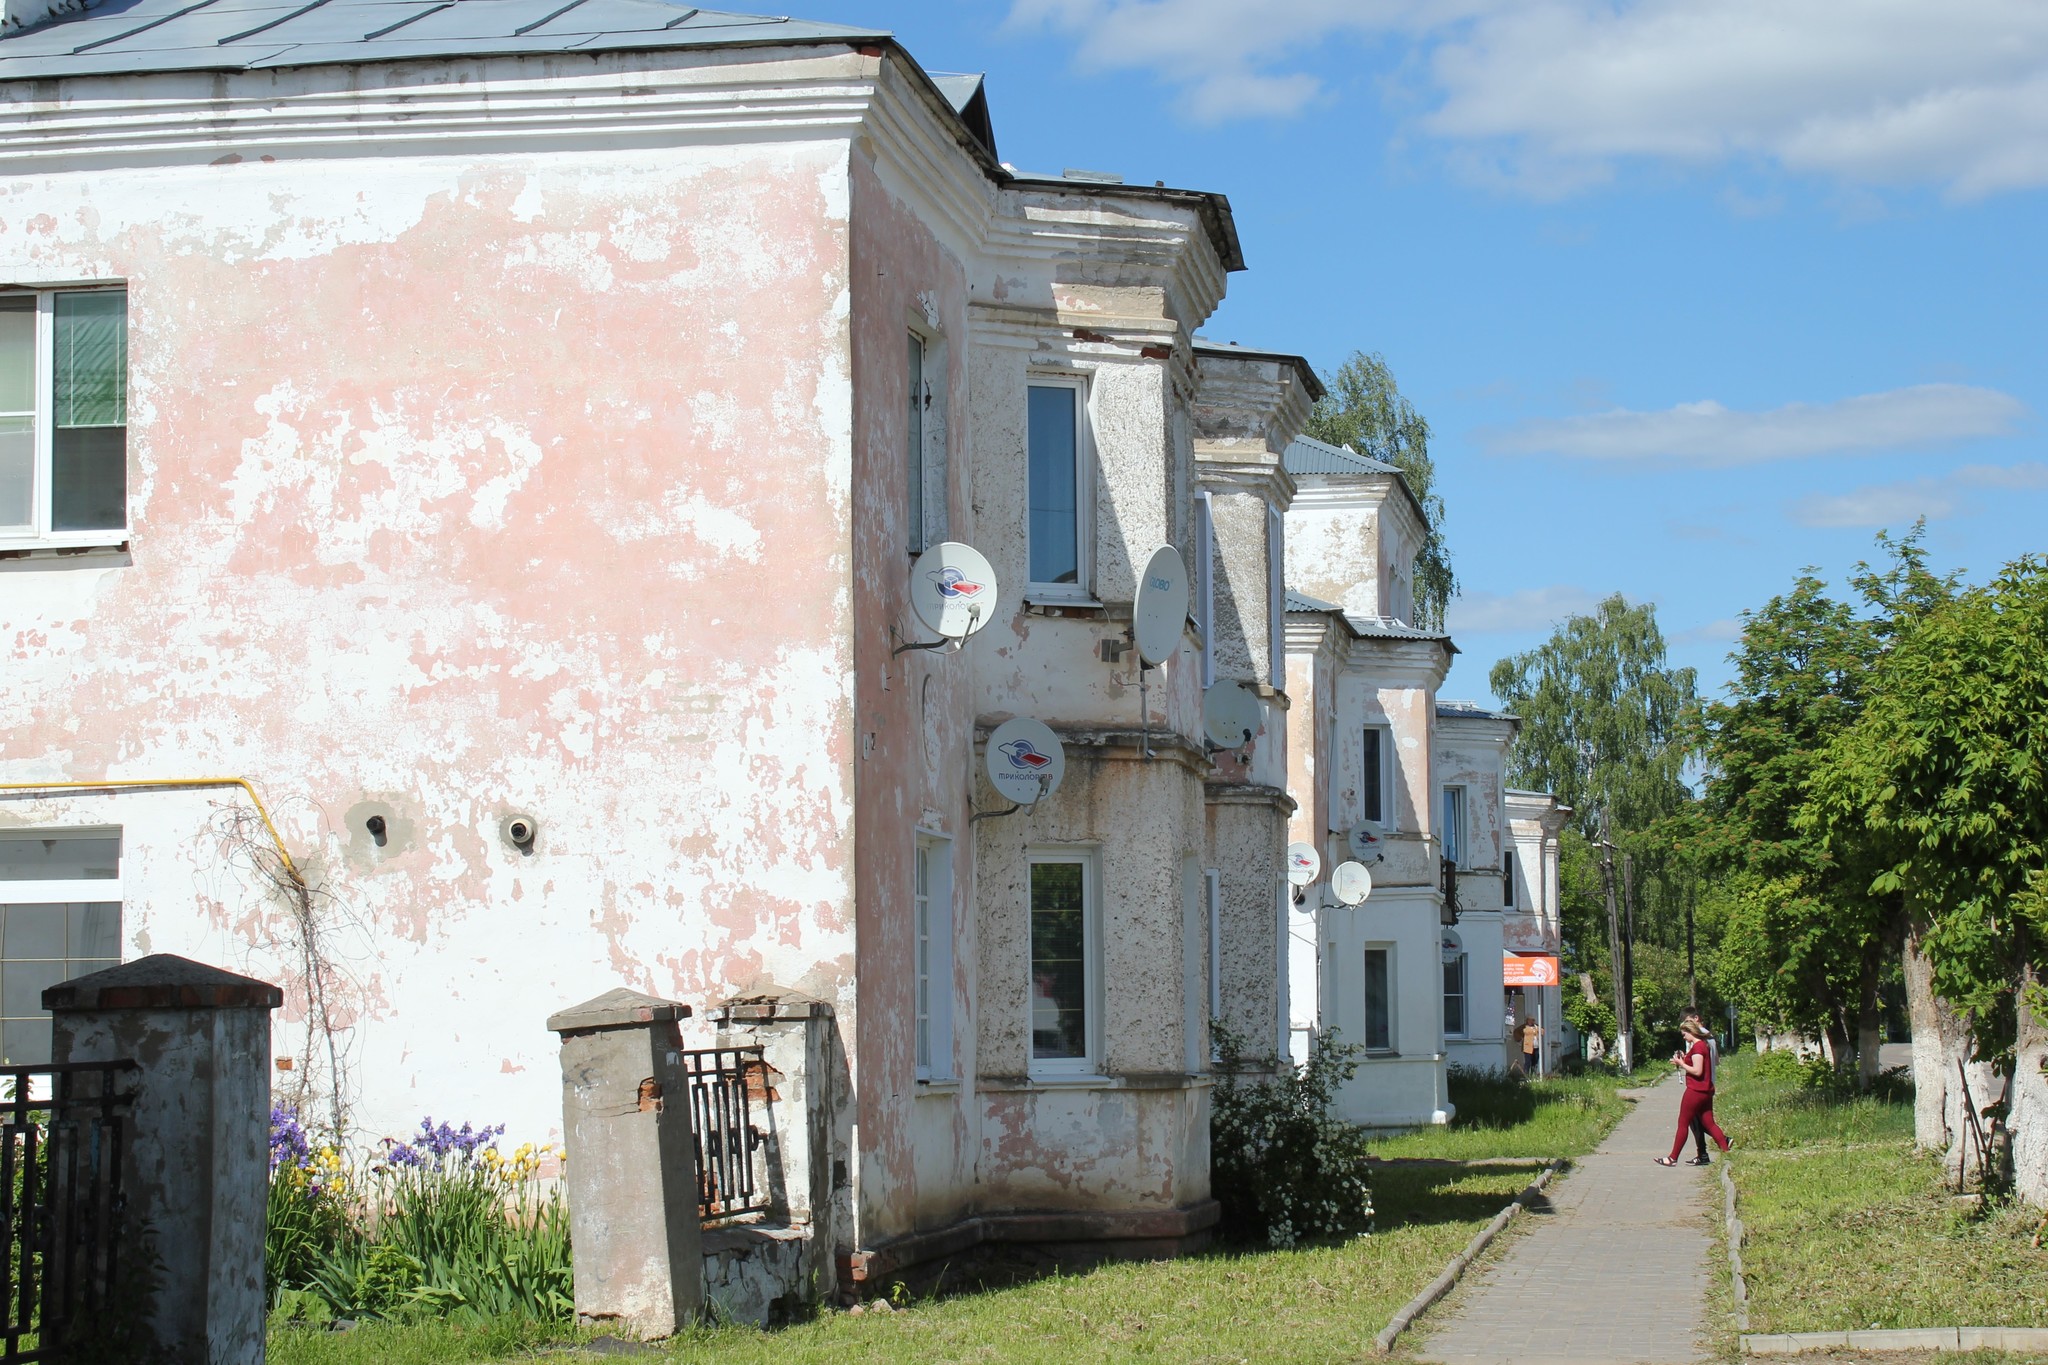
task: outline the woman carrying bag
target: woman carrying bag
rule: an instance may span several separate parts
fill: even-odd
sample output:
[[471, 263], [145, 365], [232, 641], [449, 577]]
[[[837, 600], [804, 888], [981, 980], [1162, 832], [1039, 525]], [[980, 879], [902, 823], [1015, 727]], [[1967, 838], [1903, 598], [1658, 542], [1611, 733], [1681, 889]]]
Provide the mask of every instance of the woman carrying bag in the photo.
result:
[[1712, 1110], [1714, 1092], [1712, 1051], [1707, 1041], [1708, 1031], [1700, 1020], [1688, 1018], [1681, 1022], [1681, 1031], [1688, 1045], [1671, 1060], [1686, 1075], [1676, 1136], [1670, 1155], [1656, 1158], [1661, 1166], [1675, 1166], [1695, 1121], [1713, 1138], [1724, 1154], [1731, 1148], [1730, 1141], [1716, 1123]]

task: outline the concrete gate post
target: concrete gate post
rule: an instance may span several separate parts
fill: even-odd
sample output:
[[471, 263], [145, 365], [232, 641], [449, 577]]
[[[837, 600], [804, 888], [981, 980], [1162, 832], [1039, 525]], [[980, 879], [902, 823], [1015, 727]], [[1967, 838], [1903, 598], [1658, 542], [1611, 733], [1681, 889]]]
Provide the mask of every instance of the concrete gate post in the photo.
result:
[[641, 1338], [666, 1337], [695, 1321], [703, 1299], [701, 1229], [689, 1093], [678, 1023], [691, 1014], [688, 1006], [620, 988], [549, 1017], [547, 1028], [560, 1034], [567, 1188], [572, 1237], [575, 1304], [578, 1320], [621, 1324]]
[[53, 1015], [53, 1059], [57, 1064], [132, 1059], [140, 1065], [121, 1174], [128, 1222], [121, 1253], [154, 1258], [154, 1291], [144, 1319], [165, 1359], [221, 1365], [261, 1365], [265, 1351], [265, 1241], [272, 1011], [283, 1001], [278, 987], [169, 954], [157, 954], [50, 987], [41, 998]]

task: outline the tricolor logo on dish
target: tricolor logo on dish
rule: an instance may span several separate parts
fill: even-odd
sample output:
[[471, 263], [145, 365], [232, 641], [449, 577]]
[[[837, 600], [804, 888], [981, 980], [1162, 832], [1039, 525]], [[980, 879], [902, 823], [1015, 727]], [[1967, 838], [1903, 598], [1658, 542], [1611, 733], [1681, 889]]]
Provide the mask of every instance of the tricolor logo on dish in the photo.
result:
[[1035, 772], [1050, 766], [1053, 760], [1049, 756], [1039, 752], [1029, 740], [1019, 739], [999, 747], [1000, 751], [1004, 753], [1012, 767], [1020, 771]]
[[1314, 864], [1312, 859], [1308, 855], [1298, 853], [1291, 856], [1291, 863], [1293, 867], [1306, 870], [1313, 868]]
[[927, 576], [937, 584], [939, 594], [944, 598], [975, 598], [984, 590], [985, 585], [965, 578], [958, 568], [948, 567]]

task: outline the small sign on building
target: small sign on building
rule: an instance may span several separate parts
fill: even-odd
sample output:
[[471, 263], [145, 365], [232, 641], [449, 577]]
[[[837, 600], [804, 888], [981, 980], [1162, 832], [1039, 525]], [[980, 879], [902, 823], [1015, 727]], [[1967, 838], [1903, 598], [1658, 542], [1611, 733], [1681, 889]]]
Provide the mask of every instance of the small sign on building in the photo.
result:
[[1528, 954], [1504, 952], [1503, 985], [1511, 987], [1537, 987], [1558, 985], [1560, 978], [1559, 958], [1552, 954]]

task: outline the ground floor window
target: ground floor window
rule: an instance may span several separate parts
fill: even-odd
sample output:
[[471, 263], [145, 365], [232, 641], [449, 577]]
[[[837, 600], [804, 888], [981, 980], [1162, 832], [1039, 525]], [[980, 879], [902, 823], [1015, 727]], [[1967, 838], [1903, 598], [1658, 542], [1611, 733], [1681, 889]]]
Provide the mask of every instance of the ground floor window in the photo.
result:
[[1033, 1070], [1052, 1072], [1089, 1070], [1097, 1024], [1095, 1004], [1096, 950], [1092, 859], [1088, 856], [1049, 852], [1032, 856], [1030, 867], [1031, 1019]]
[[1467, 1010], [1467, 955], [1461, 951], [1453, 952], [1447, 949], [1443, 964], [1444, 1018], [1445, 1037], [1462, 1038], [1468, 1035]]
[[104, 828], [0, 832], [0, 1059], [13, 1066], [51, 1061], [51, 1018], [41, 1005], [42, 991], [68, 979], [120, 964], [121, 929], [120, 832]]
[[913, 895], [915, 950], [915, 1067], [919, 1080], [946, 1079], [952, 1077], [952, 907], [950, 841], [921, 835], [914, 846]]
[[1366, 948], [1364, 964], [1365, 1047], [1372, 1051], [1392, 1051], [1390, 948]]

